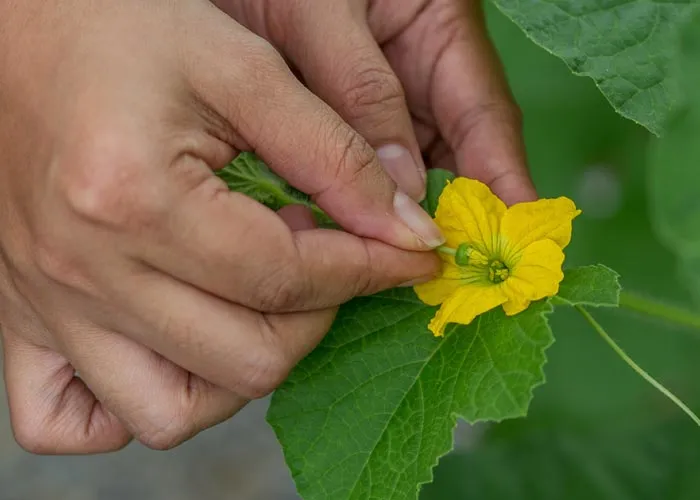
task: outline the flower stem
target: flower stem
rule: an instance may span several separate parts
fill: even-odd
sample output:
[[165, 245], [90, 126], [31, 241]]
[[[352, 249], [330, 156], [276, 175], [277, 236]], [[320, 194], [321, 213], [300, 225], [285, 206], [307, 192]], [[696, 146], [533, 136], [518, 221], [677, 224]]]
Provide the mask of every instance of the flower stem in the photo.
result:
[[639, 375], [669, 399], [683, 411], [700, 427], [700, 418], [677, 397], [651, 376], [630, 358], [625, 352], [607, 333], [585, 308], [579, 305], [574, 305], [575, 309], [580, 313], [621, 359], [626, 363]]
[[457, 252], [456, 250], [450, 247], [444, 246], [439, 246], [438, 248], [437, 246], [437, 251], [445, 254], [455, 256]]
[[649, 316], [662, 319], [669, 322], [680, 325], [697, 329], [700, 329], [700, 315], [676, 306], [662, 303], [655, 300], [646, 298], [637, 294], [623, 291], [620, 295], [619, 306]]

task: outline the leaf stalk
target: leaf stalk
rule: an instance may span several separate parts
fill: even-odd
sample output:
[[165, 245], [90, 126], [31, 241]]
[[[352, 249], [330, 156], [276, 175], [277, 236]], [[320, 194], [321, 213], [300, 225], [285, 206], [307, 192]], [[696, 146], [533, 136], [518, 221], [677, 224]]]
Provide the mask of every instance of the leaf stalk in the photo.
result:
[[586, 320], [603, 339], [623, 361], [645, 380], [670, 400], [692, 419], [700, 427], [700, 418], [686, 405], [676, 396], [643, 369], [634, 361], [627, 354], [610, 336], [585, 308], [579, 305], [574, 305], [574, 307]]
[[679, 325], [696, 329], [700, 329], [700, 314], [695, 313], [682, 308], [647, 298], [632, 292], [622, 291], [620, 294], [619, 306], [623, 308], [648, 316], [664, 320]]

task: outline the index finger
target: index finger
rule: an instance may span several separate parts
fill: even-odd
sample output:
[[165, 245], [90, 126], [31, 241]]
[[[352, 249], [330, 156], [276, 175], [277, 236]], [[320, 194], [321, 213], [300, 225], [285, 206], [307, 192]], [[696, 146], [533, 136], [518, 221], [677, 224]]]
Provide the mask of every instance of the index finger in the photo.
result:
[[[135, 255], [152, 267], [224, 299], [264, 312], [283, 312], [321, 309], [336, 306], [358, 295], [369, 294], [413, 281], [431, 279], [439, 269], [439, 260], [432, 252], [406, 251], [375, 240], [362, 238], [341, 231], [314, 229], [293, 232], [277, 214], [244, 195], [232, 192], [202, 164], [184, 158], [186, 164], [181, 167], [189, 173], [168, 176], [159, 191], [169, 197], [163, 205], [169, 207], [161, 223], [150, 224], [150, 238], [143, 238], [143, 231], [136, 228], [132, 242]], [[185, 185], [180, 179], [191, 179], [199, 176], [204, 180], [194, 187]]]

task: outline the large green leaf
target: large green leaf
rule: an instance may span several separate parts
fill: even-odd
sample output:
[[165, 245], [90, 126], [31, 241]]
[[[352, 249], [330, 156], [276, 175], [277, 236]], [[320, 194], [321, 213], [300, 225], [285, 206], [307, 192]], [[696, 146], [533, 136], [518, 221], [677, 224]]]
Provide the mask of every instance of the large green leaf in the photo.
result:
[[[525, 415], [532, 397], [532, 389], [544, 382], [545, 349], [554, 341], [545, 316], [552, 310], [548, 302], [539, 302], [515, 317], [506, 317], [500, 309], [482, 315], [469, 326], [450, 325], [443, 339], [434, 338], [426, 326], [436, 309], [422, 304], [411, 290], [396, 290], [365, 298], [356, 299], [342, 308], [332, 330], [318, 348], [299, 365], [288, 380], [274, 395], [268, 418], [283, 446], [286, 459], [301, 495], [306, 499], [416, 499], [419, 485], [431, 480], [431, 471], [438, 459], [452, 448], [452, 432], [458, 415], [469, 422], [501, 420]], [[574, 304], [582, 296], [586, 303], [597, 303], [592, 288], [583, 287], [582, 282], [599, 283], [609, 278], [612, 287], [617, 288], [617, 276], [603, 266], [592, 266], [572, 273], [579, 286], [562, 286], [570, 292], [562, 297]], [[607, 289], [601, 296], [600, 305], [611, 304]]]
[[676, 49], [676, 34], [680, 26], [691, 14], [697, 3], [693, 0], [679, 1], [645, 0], [494, 0], [495, 4], [523, 30], [536, 43], [564, 60], [574, 73], [591, 77], [618, 112], [658, 134], [671, 108], [678, 98], [679, 87], [669, 73], [669, 66]]
[[700, 297], [700, 32], [698, 25], [699, 17], [690, 25], [683, 41], [683, 48], [675, 68], [683, 84], [684, 98], [670, 122], [666, 136], [652, 144], [650, 155], [649, 186], [653, 203], [653, 220], [658, 231], [667, 244], [680, 257], [682, 281]]

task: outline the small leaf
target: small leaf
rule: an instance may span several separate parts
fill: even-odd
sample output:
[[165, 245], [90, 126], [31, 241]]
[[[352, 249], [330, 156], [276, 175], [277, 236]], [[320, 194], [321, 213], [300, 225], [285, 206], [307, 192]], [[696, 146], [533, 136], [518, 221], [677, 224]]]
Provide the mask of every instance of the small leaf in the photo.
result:
[[276, 174], [259, 158], [254, 153], [242, 152], [230, 164], [215, 173], [228, 185], [230, 190], [244, 194], [274, 210], [290, 205], [304, 205], [312, 211], [317, 222], [321, 227], [334, 228], [338, 227], [327, 214], [311, 201], [308, 195], [292, 187], [283, 179]]
[[439, 198], [448, 181], [455, 179], [455, 174], [448, 170], [436, 168], [427, 170], [427, 186], [425, 199], [421, 203], [421, 205], [433, 218], [438, 205]]
[[580, 267], [569, 270], [565, 273], [565, 277], [561, 284], [557, 297], [571, 304], [590, 306], [618, 307], [621, 288], [619, 282], [619, 274], [601, 264], [588, 266]]
[[[274, 395], [268, 418], [280, 441], [300, 494], [307, 500], [326, 499], [342, 500], [371, 498], [408, 500], [416, 498], [419, 485], [430, 481], [437, 459], [452, 448], [452, 432], [458, 415], [470, 422], [495, 421], [524, 416], [530, 404], [533, 389], [544, 382], [545, 349], [554, 341], [546, 317], [552, 307], [545, 301], [535, 303], [519, 315], [508, 317], [498, 308], [481, 316], [468, 326], [449, 325], [443, 339], [434, 338], [426, 326], [436, 309], [421, 303], [411, 289], [400, 289], [354, 300], [342, 307], [331, 331], [317, 349], [298, 366], [287, 381]], [[611, 294], [590, 292], [609, 282], [610, 270], [594, 267], [583, 271], [571, 270], [569, 300], [604, 304], [611, 300]]]
[[615, 109], [624, 116], [644, 126], [654, 133], [659, 134], [671, 108], [679, 97], [678, 83], [670, 73], [670, 64], [676, 48], [678, 30], [695, 10], [697, 1], [672, 2], [659, 0], [493, 0], [499, 9], [512, 20], [536, 43], [563, 60], [575, 74], [591, 77]]

